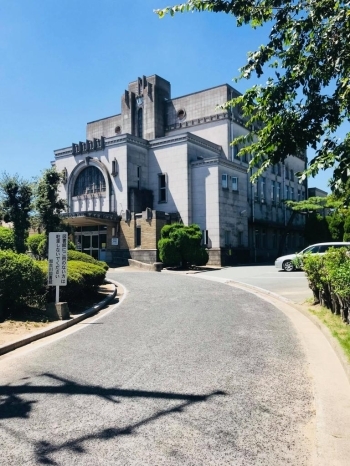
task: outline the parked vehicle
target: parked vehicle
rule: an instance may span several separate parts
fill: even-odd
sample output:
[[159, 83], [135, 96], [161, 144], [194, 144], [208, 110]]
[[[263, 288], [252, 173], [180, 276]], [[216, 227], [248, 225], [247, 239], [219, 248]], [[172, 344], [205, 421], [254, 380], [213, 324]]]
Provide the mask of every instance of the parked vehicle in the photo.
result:
[[292, 254], [287, 255], [279, 257], [275, 260], [275, 265], [278, 269], [282, 269], [287, 272], [290, 272], [297, 269], [292, 261], [297, 257], [307, 253], [315, 254], [323, 254], [330, 248], [334, 247], [332, 248], [350, 247], [350, 242], [326, 242], [324, 243], [320, 243], [308, 246], [308, 247], [298, 253]]

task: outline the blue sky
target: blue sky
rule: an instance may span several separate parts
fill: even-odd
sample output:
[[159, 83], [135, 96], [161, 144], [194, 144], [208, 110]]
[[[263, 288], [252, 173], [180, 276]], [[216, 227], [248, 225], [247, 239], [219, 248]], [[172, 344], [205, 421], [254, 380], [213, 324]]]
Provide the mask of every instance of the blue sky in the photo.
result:
[[[157, 74], [172, 82], [172, 97], [186, 94], [225, 83], [231, 84], [241, 92], [258, 81], [254, 79], [233, 84], [232, 79], [238, 75], [238, 68], [245, 63], [247, 53], [266, 41], [268, 30], [263, 28], [254, 31], [248, 27], [237, 28], [234, 17], [222, 14], [206, 13], [188, 13], [160, 19], [153, 13], [154, 9], [172, 5], [173, 1], [153, 0], [2, 0], [0, 4], [0, 172], [16, 173], [27, 179], [40, 175], [42, 170], [49, 167], [55, 150], [85, 139], [86, 122], [120, 113], [120, 96], [129, 83], [139, 76]], [[309, 180], [309, 186], [316, 186], [326, 190], [330, 171]], [[261, 79], [264, 83], [268, 77], [263, 75]]]

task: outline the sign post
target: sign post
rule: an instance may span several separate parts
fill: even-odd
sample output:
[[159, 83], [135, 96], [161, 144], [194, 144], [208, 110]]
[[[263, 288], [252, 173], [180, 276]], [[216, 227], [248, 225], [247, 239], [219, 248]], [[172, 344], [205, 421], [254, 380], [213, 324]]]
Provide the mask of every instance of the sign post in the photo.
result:
[[49, 232], [49, 238], [48, 259], [49, 263], [48, 276], [48, 286], [56, 286], [56, 300], [55, 298], [56, 305], [59, 301], [59, 286], [67, 286], [67, 260], [68, 238], [68, 234], [65, 232]]

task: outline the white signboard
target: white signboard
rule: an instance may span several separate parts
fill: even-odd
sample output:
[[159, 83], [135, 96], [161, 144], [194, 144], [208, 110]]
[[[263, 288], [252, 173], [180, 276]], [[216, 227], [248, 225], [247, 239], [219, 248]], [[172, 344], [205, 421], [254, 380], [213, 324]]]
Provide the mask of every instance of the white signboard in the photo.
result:
[[53, 286], [67, 286], [67, 257], [68, 235], [66, 232], [53, 232], [49, 234], [49, 240], [48, 259], [49, 263], [48, 276], [48, 285]]
[[120, 238], [116, 237], [112, 237], [111, 244], [113, 246], [118, 246], [118, 239]]

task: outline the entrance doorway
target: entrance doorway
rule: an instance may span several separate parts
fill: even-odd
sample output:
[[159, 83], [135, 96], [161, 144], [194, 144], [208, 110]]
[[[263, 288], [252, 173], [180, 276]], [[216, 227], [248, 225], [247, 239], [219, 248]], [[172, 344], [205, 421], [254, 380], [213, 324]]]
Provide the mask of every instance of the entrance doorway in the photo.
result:
[[98, 260], [105, 260], [105, 255], [107, 236], [107, 226], [103, 225], [96, 225], [94, 226], [79, 227], [75, 234], [75, 244], [78, 251], [88, 254], [94, 258]]

